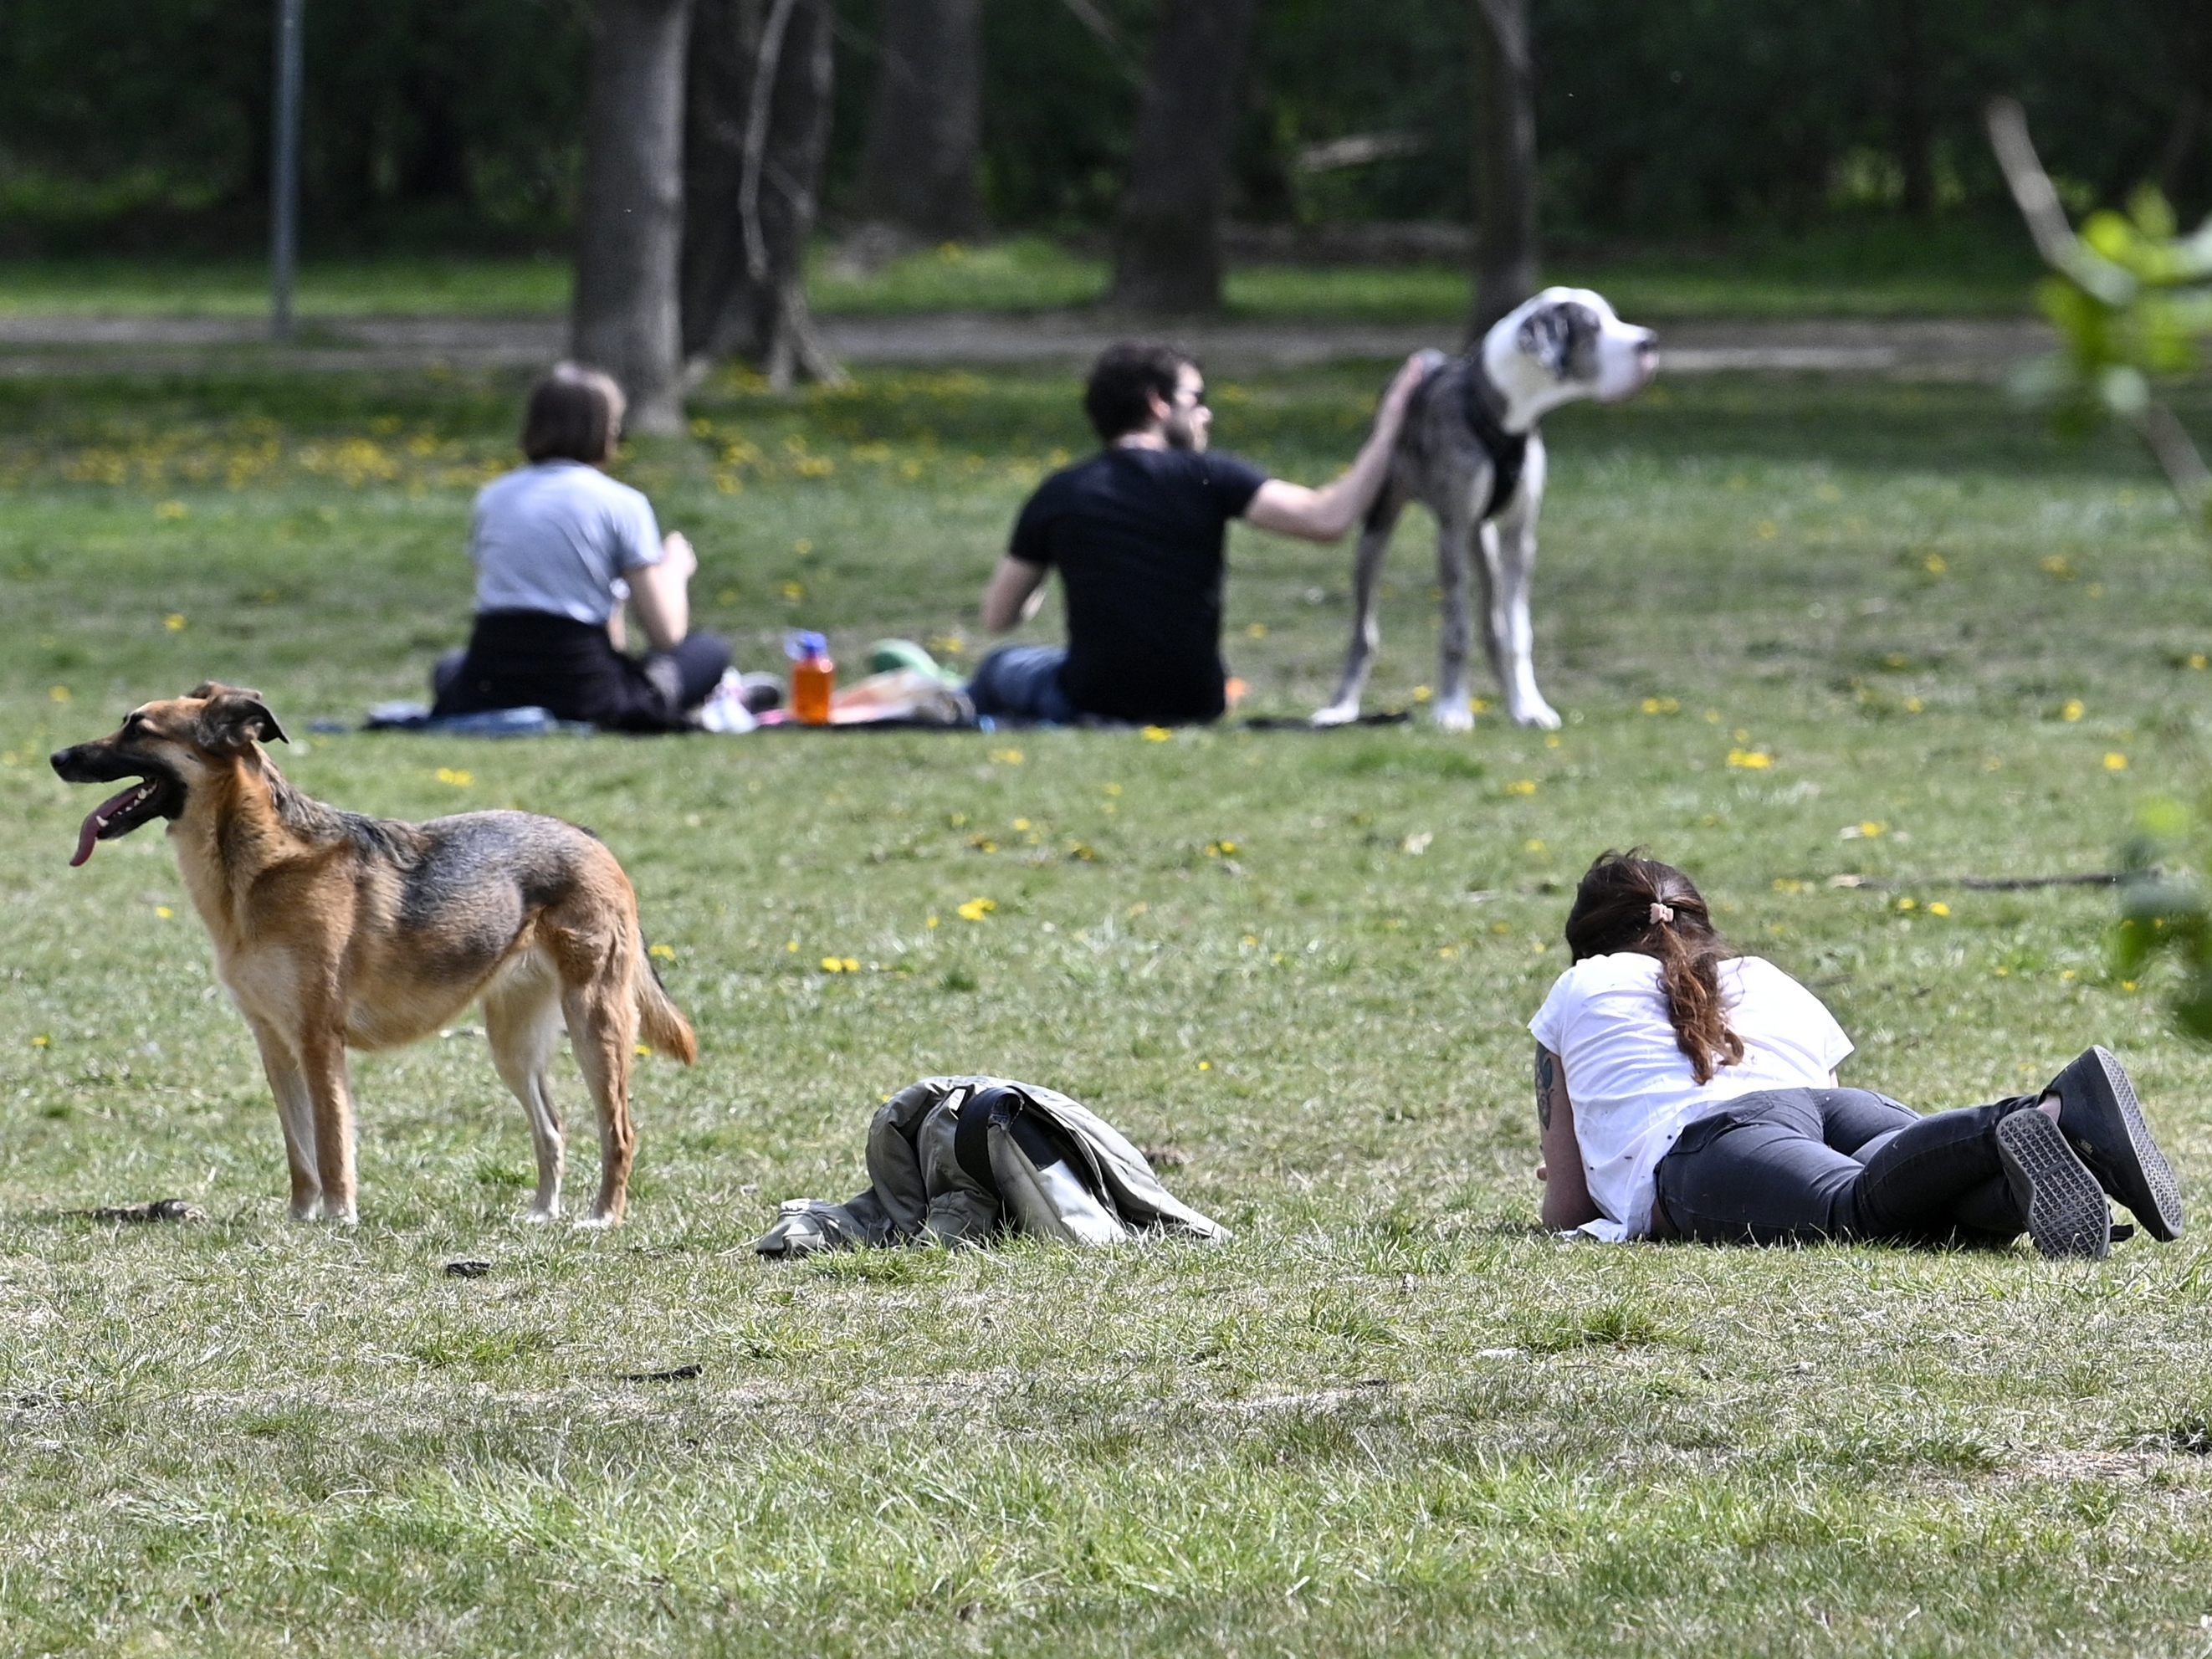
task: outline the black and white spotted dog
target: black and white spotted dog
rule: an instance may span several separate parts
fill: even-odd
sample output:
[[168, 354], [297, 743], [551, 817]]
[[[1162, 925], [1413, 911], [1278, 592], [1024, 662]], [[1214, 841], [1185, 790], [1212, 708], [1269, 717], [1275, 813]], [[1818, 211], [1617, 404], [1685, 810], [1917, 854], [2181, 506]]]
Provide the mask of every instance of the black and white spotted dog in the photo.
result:
[[1469, 578], [1480, 547], [1490, 656], [1510, 717], [1520, 725], [1556, 728], [1560, 720], [1538, 690], [1532, 665], [1528, 593], [1546, 471], [1544, 446], [1535, 423], [1550, 409], [1585, 397], [1612, 404], [1635, 395], [1656, 372], [1656, 337], [1652, 331], [1623, 323], [1603, 298], [1590, 290], [1553, 287], [1525, 302], [1491, 327], [1476, 350], [1440, 362], [1413, 394], [1387, 482], [1367, 517], [1356, 556], [1354, 626], [1341, 684], [1333, 702], [1311, 717], [1317, 726], [1353, 721], [1379, 641], [1375, 589], [1395, 520], [1410, 501], [1424, 502], [1437, 518], [1442, 603], [1441, 665], [1433, 714], [1440, 729], [1463, 732], [1473, 725], [1467, 673], [1472, 629]]

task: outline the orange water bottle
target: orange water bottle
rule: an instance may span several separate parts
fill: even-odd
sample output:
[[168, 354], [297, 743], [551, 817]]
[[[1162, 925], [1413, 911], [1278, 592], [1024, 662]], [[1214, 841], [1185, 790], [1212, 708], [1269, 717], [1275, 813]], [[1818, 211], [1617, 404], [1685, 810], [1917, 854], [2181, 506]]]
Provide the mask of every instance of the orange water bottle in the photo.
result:
[[836, 665], [829, 655], [825, 635], [815, 631], [796, 631], [787, 638], [787, 653], [793, 661], [791, 675], [791, 707], [793, 718], [799, 723], [819, 726], [830, 724]]

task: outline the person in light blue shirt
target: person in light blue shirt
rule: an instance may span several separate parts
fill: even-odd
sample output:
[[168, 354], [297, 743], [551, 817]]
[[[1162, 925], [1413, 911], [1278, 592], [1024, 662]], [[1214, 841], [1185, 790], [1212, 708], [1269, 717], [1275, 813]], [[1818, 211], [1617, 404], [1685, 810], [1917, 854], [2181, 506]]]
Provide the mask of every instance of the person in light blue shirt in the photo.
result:
[[[530, 396], [521, 442], [528, 464], [487, 484], [477, 497], [468, 545], [476, 572], [475, 619], [469, 647], [441, 660], [434, 676], [436, 717], [530, 705], [613, 730], [645, 732], [681, 729], [730, 667], [730, 647], [717, 635], [690, 629], [688, 589], [697, 560], [681, 533], [662, 535], [647, 497], [605, 473], [619, 441], [625, 400], [617, 383], [600, 372], [562, 363], [539, 381]], [[641, 658], [625, 654], [624, 602], [635, 613], [647, 648]]]

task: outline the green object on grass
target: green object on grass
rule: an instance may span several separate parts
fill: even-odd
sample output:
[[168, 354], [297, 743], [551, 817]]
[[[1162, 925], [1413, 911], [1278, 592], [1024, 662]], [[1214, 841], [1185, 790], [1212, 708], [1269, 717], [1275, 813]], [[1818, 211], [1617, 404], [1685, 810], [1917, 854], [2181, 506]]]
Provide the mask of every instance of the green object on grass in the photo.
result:
[[872, 643], [865, 656], [868, 673], [874, 674], [911, 669], [933, 675], [949, 684], [963, 684], [964, 677], [937, 661], [922, 646], [907, 640], [889, 637]]

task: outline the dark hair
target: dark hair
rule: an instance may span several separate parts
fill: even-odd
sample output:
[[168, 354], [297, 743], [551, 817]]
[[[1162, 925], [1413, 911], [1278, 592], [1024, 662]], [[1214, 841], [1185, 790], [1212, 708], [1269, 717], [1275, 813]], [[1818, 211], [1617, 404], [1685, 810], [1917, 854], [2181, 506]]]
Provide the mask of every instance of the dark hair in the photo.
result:
[[1661, 985], [1680, 1049], [1691, 1060], [1698, 1083], [1710, 1081], [1718, 1065], [1739, 1063], [1745, 1055], [1744, 1043], [1728, 1026], [1718, 984], [1717, 963], [1736, 955], [1713, 927], [1706, 903], [1686, 873], [1632, 848], [1625, 854], [1608, 850], [1595, 861], [1581, 880], [1564, 930], [1572, 960], [1618, 952], [1637, 952], [1655, 957], [1662, 966]]
[[1108, 347], [1097, 361], [1085, 384], [1084, 410], [1103, 443], [1109, 444], [1146, 426], [1153, 419], [1148, 397], [1154, 394], [1172, 406], [1181, 372], [1185, 366], [1196, 367], [1195, 360], [1176, 349], [1159, 343], [1120, 342]]
[[627, 401], [616, 380], [599, 371], [566, 362], [557, 365], [536, 384], [530, 394], [520, 442], [524, 453], [532, 462], [564, 459], [597, 465], [611, 459], [620, 436]]

